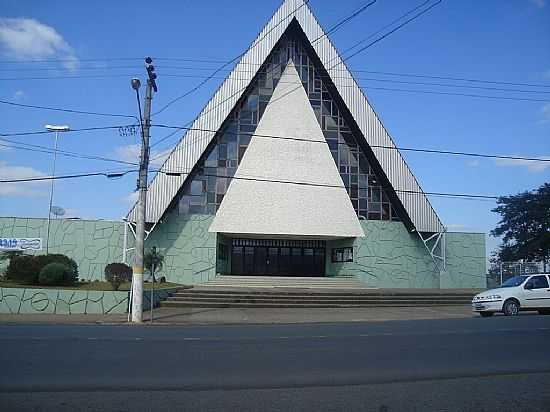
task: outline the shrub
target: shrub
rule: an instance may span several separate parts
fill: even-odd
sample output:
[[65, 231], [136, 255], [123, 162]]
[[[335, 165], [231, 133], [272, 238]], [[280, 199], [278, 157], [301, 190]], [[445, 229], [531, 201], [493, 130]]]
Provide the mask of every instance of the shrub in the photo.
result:
[[40, 270], [40, 267], [34, 256], [28, 255], [17, 255], [11, 257], [6, 273], [6, 279], [19, 283], [26, 284], [37, 284]]
[[47, 265], [51, 263], [59, 263], [64, 265], [68, 267], [69, 271], [66, 277], [63, 282], [64, 285], [70, 285], [78, 281], [78, 267], [75, 261], [67, 256], [62, 254], [50, 254], [44, 255], [35, 256], [39, 267], [39, 271]]
[[12, 281], [24, 284], [40, 284], [39, 275], [44, 267], [51, 263], [58, 263], [63, 265], [68, 269], [64, 273], [64, 278], [58, 285], [70, 285], [78, 281], [78, 266], [74, 260], [62, 254], [50, 254], [37, 256], [25, 255], [14, 255], [10, 257], [10, 261], [6, 273], [6, 278]]
[[64, 264], [56, 262], [52, 262], [47, 264], [41, 269], [38, 277], [38, 281], [40, 285], [51, 286], [56, 286], [65, 284], [67, 279], [71, 276], [73, 269]]
[[132, 268], [124, 263], [109, 263], [105, 268], [105, 278], [112, 286], [113, 290], [117, 290], [123, 282], [130, 282], [132, 277]]

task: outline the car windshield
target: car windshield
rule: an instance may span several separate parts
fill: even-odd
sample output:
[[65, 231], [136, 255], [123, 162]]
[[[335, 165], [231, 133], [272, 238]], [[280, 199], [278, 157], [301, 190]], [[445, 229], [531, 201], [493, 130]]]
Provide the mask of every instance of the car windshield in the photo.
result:
[[511, 278], [510, 278], [501, 285], [501, 287], [513, 287], [521, 285], [527, 278], [529, 276], [515, 276]]

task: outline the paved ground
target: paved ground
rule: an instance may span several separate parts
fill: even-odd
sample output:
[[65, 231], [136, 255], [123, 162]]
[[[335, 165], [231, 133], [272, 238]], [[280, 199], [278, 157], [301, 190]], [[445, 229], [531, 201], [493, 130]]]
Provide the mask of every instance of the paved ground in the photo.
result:
[[95, 325], [0, 325], [0, 358], [2, 369], [0, 376], [0, 410], [70, 411], [74, 410], [123, 411], [355, 411], [548, 411], [550, 403], [550, 359], [548, 352], [550, 337], [550, 316], [521, 316], [515, 317], [444, 319], [405, 321], [311, 324], [170, 326], [144, 327]]
[[[367, 321], [467, 318], [478, 315], [473, 315], [469, 304], [459, 306], [421, 307], [365, 308], [320, 308], [310, 309], [280, 308], [276, 309], [268, 308], [159, 308], [154, 311], [154, 323], [161, 324], [207, 324], [260, 323], [302, 323]], [[123, 314], [105, 315], [52, 315], [44, 314], [26, 315], [0, 314], [0, 324], [27, 323], [92, 324], [97, 323], [118, 324], [127, 322], [127, 315]], [[150, 318], [150, 312], [145, 312], [144, 319], [147, 323]]]

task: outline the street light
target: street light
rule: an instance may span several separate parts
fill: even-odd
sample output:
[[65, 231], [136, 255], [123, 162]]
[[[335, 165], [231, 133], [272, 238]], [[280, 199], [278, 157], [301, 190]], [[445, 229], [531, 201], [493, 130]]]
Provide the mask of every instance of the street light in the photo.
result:
[[51, 184], [49, 204], [48, 220], [47, 227], [46, 253], [47, 255], [49, 252], [49, 243], [50, 229], [53, 197], [56, 163], [57, 148], [58, 142], [58, 136], [59, 132], [65, 132], [70, 131], [70, 127], [67, 125], [45, 125], [46, 130], [51, 132], [55, 132], [54, 154], [53, 163]]

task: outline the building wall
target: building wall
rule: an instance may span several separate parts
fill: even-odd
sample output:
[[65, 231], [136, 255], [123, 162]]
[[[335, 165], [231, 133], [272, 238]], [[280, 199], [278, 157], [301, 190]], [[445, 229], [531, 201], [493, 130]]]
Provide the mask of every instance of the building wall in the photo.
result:
[[183, 284], [194, 284], [203, 282], [216, 276], [216, 234], [207, 232], [214, 216], [193, 214], [182, 216], [174, 212], [165, 216], [162, 222], [159, 222], [144, 244], [146, 248], [156, 246], [164, 256], [164, 266], [160, 274], [166, 277], [167, 281]]
[[[337, 276], [354, 275], [372, 287], [399, 288], [483, 288], [485, 284], [485, 239], [483, 234], [461, 233], [446, 233], [447, 270], [440, 274], [422, 242], [416, 233], [409, 233], [402, 222], [372, 221], [361, 221], [365, 234], [364, 238], [349, 239], [327, 242], [327, 276]], [[351, 245], [354, 249], [354, 261], [346, 263], [331, 263], [331, 249]]]
[[440, 288], [486, 288], [486, 248], [485, 235], [481, 233], [460, 233], [452, 232], [446, 234], [446, 242], [447, 260], [446, 271], [441, 274]]
[[[109, 263], [122, 261], [124, 228], [124, 222], [118, 221], [57, 219], [52, 219], [51, 222], [49, 247], [50, 253], [62, 253], [75, 260], [78, 265], [80, 279], [92, 280], [104, 278], [104, 268]], [[28, 218], [0, 217], [0, 237], [32, 238], [37, 237], [42, 238], [43, 248], [42, 252], [32, 252], [36, 254], [44, 254], [47, 234], [47, 218]], [[133, 245], [133, 236], [129, 234], [128, 239], [130, 245]]]
[[[483, 288], [485, 284], [485, 239], [483, 234], [467, 233], [446, 233], [447, 271], [439, 273], [417, 234], [409, 233], [401, 222], [379, 221], [360, 221], [366, 237], [327, 242], [326, 276], [355, 275], [372, 287], [435, 288]], [[165, 257], [164, 269], [158, 274], [166, 277], [168, 281], [184, 284], [195, 284], [203, 282], [216, 276], [216, 262], [217, 234], [207, 232], [214, 216], [206, 215], [193, 215], [183, 216], [173, 213], [168, 215], [159, 223], [146, 241], [146, 249], [156, 245]], [[105, 264], [122, 261], [124, 222], [56, 219], [52, 221], [50, 243], [52, 252], [66, 254], [77, 262], [81, 279], [102, 279]], [[0, 237], [42, 237], [45, 241], [47, 220], [30, 218], [0, 218]], [[331, 263], [331, 248], [352, 246], [354, 250], [354, 263]], [[128, 234], [129, 247], [133, 244], [133, 236]], [[127, 259], [131, 263], [132, 255]]]
[[[35, 314], [39, 313], [52, 314], [97, 314], [126, 313], [128, 309], [129, 291], [94, 291], [47, 288], [0, 288], [0, 313], [19, 314]], [[158, 307], [161, 300], [175, 292], [177, 288], [154, 289], [152, 298], [154, 307]], [[146, 290], [143, 294], [143, 310], [149, 310], [151, 302], [151, 290]]]

